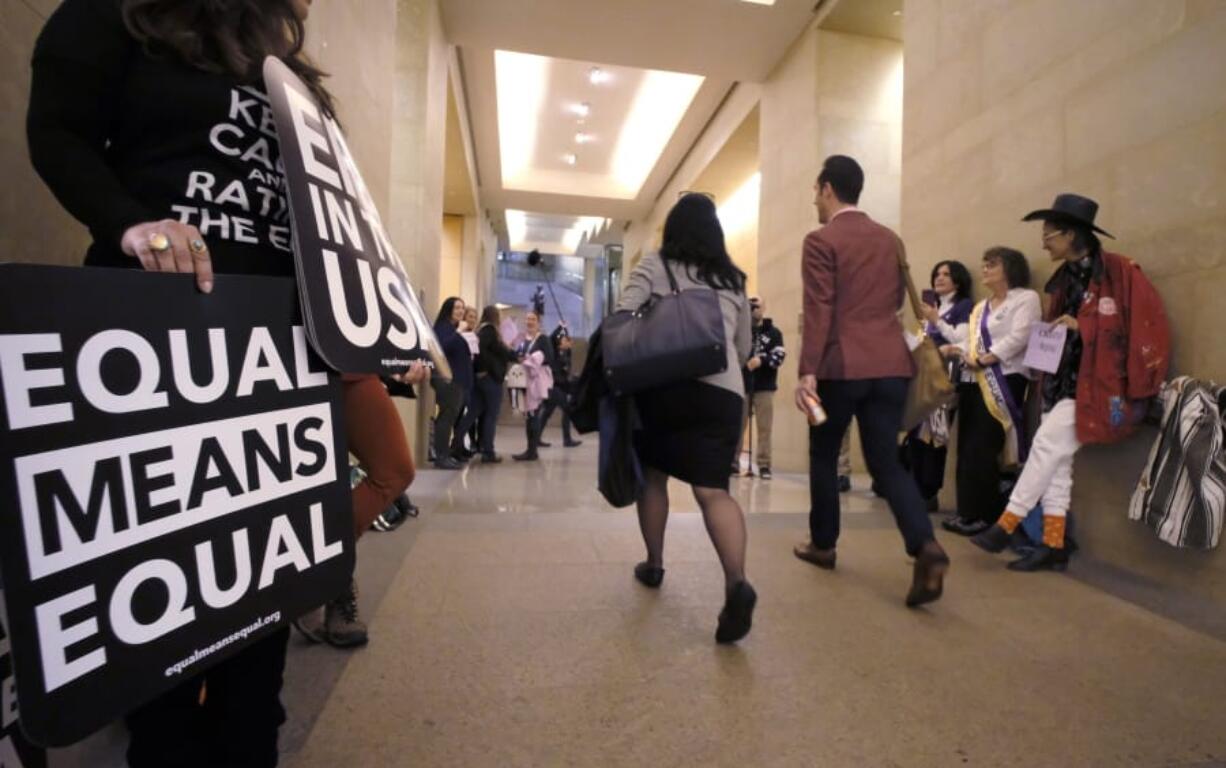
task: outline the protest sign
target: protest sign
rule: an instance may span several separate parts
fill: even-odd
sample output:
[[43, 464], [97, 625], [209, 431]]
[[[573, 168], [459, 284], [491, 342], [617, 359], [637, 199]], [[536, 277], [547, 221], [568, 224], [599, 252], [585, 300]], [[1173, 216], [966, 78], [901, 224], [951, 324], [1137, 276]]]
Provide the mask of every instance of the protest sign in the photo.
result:
[[1023, 365], [1032, 369], [1048, 373], [1055, 373], [1058, 369], [1068, 331], [1067, 326], [1037, 322], [1032, 327], [1029, 341], [1023, 361]]
[[338, 372], [392, 374], [403, 373], [414, 359], [428, 360], [446, 379], [452, 376], [443, 352], [358, 169], [338, 123], [322, 110], [307, 87], [280, 60], [269, 56], [264, 65], [265, 82], [277, 128], [294, 233], [294, 250], [305, 319], [312, 346]]
[[193, 277], [124, 270], [5, 265], [0, 268], [0, 559], [22, 728], [34, 743], [51, 746], [67, 745], [278, 629], [291, 619], [344, 591], [353, 569], [353, 533], [339, 381], [308, 348], [291, 279], [218, 275], [211, 295], [198, 293]]

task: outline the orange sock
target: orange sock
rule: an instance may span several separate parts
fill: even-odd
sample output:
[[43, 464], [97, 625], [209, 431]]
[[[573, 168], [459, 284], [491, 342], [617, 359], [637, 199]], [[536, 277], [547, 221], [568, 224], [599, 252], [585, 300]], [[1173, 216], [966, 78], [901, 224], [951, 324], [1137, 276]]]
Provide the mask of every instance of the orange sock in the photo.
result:
[[1044, 515], [1043, 520], [1043, 544], [1054, 549], [1063, 549], [1065, 536], [1066, 518], [1053, 516]]
[[1005, 511], [999, 519], [996, 524], [1008, 533], [1012, 534], [1020, 524], [1022, 522], [1022, 518], [1009, 511]]

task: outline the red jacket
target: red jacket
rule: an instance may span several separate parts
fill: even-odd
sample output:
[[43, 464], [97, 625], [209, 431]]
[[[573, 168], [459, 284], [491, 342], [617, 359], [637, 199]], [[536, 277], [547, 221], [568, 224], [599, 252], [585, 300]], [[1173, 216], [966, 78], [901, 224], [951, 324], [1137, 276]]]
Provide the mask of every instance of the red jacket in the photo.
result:
[[[1083, 444], [1116, 442], [1130, 435], [1146, 415], [1150, 399], [1157, 395], [1167, 375], [1170, 356], [1169, 328], [1161, 297], [1136, 264], [1125, 256], [1104, 251], [1092, 277], [1077, 316], [1083, 347], [1076, 392], [1076, 428], [1078, 440]], [[1049, 322], [1057, 318], [1064, 303], [1059, 287], [1060, 268], [1047, 287], [1052, 297], [1046, 317]]]
[[905, 296], [899, 263], [900, 240], [890, 229], [874, 221], [861, 210], [849, 210], [835, 216], [828, 224], [805, 237], [802, 258], [804, 325], [799, 370], [800, 376], [814, 374], [820, 380], [849, 380], [914, 376], [914, 367], [897, 313]]

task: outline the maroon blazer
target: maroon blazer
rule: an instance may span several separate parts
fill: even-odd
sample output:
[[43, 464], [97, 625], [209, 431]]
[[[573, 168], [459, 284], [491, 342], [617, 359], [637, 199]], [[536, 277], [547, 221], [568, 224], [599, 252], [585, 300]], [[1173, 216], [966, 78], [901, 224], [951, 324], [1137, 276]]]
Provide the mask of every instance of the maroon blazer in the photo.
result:
[[859, 210], [843, 212], [822, 228], [809, 233], [805, 238], [802, 259], [802, 277], [804, 289], [804, 327], [799, 374], [816, 375], [819, 380], [849, 380], [914, 376], [914, 367], [897, 313], [906, 295], [898, 260], [899, 238], [888, 228], [873, 221], [868, 215]]

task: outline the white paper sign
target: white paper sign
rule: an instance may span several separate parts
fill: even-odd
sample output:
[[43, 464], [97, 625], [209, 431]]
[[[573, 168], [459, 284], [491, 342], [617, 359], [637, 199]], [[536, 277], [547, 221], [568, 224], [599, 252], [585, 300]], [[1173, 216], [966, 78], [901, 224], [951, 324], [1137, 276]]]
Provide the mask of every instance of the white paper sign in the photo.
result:
[[1034, 323], [1023, 362], [1026, 367], [1047, 373], [1055, 373], [1058, 369], [1068, 331], [1067, 326], [1056, 324]]

